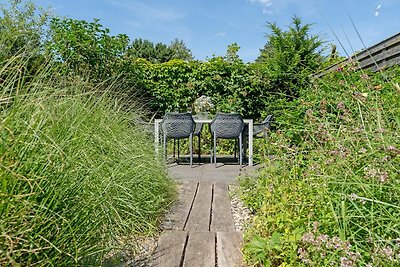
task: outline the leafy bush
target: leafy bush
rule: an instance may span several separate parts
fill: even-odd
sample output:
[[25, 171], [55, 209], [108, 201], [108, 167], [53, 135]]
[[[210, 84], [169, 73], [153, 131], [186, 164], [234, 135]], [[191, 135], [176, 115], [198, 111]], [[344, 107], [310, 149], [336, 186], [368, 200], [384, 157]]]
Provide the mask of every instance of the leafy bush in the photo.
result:
[[54, 59], [60, 62], [64, 66], [66, 71], [72, 72], [76, 75], [85, 74], [90, 74], [91, 80], [101, 81], [114, 76], [118, 73], [122, 64], [123, 56], [128, 47], [129, 39], [127, 35], [121, 34], [114, 36], [109, 35], [110, 30], [103, 27], [96, 18], [93, 22], [87, 22], [83, 20], [63, 19], [56, 17], [51, 19], [50, 28], [50, 38], [47, 43], [47, 50], [53, 55]]
[[153, 63], [164, 63], [169, 61], [173, 59], [180, 59], [185, 61], [189, 61], [194, 60], [190, 50], [186, 46], [182, 40], [177, 39], [173, 40], [169, 46], [161, 43], [154, 44], [150, 41], [139, 38], [134, 40], [133, 40], [127, 52], [127, 55], [135, 59], [141, 58]]
[[259, 118], [261, 112], [265, 110], [266, 97], [268, 94], [268, 87], [265, 86], [266, 83], [258, 68], [250, 64], [246, 64], [241, 61], [231, 62], [221, 57], [217, 57], [211, 59], [206, 62], [174, 60], [160, 64], [153, 64], [143, 60], [137, 60], [134, 68], [143, 78], [143, 86], [150, 97], [150, 106], [152, 110], [162, 114], [167, 111], [175, 111], [173, 110], [185, 111], [193, 108], [192, 106], [195, 100], [202, 95], [210, 97], [215, 105], [215, 111], [226, 112], [238, 112], [247, 117]]
[[[270, 142], [266, 148], [271, 156], [267, 161], [263, 174], [256, 180], [246, 179], [241, 181], [244, 200], [255, 213], [253, 221], [246, 234], [245, 257], [249, 263], [258, 266], [398, 266], [400, 261], [399, 231], [400, 201], [400, 184], [398, 167], [400, 162], [399, 128], [400, 124], [400, 93], [399, 80], [400, 68], [395, 68], [378, 73], [356, 72], [349, 66], [315, 81], [310, 89], [301, 91], [299, 99], [295, 101], [296, 107], [286, 108], [286, 116], [298, 118], [295, 126], [281, 122], [282, 128], [271, 135]], [[293, 134], [285, 134], [291, 130]]]
[[42, 45], [44, 37], [46, 34], [46, 27], [49, 17], [47, 13], [29, 2], [22, 5], [20, 0], [10, 0], [5, 4], [0, 2], [0, 42], [1, 46], [0, 53], [0, 61], [2, 64], [9, 59], [15, 56], [23, 57], [27, 60], [29, 60], [25, 71], [32, 73], [36, 70], [37, 66], [41, 64], [44, 60], [42, 53]]
[[155, 233], [160, 214], [168, 208], [174, 195], [174, 184], [168, 179], [162, 160], [155, 157], [152, 139], [143, 134], [144, 130], [138, 125], [133, 124], [133, 118], [140, 116], [140, 111], [121, 109], [121, 104], [106, 92], [96, 91], [92, 84], [84, 82], [78, 78], [72, 81], [58, 76], [54, 66], [44, 67], [29, 79], [17, 71], [26, 68], [26, 60], [16, 57], [8, 60], [0, 69], [0, 76], [4, 78], [0, 85], [0, 181], [0, 265], [49, 265], [62, 266], [99, 264], [111, 249], [121, 249], [117, 246], [120, 239]]

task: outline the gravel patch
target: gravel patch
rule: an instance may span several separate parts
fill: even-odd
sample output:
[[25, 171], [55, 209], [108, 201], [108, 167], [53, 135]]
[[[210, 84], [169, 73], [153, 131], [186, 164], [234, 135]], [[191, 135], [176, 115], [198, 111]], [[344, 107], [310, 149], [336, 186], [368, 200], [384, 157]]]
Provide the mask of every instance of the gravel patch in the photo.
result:
[[144, 267], [149, 266], [149, 263], [152, 255], [155, 251], [157, 247], [157, 243], [159, 236], [154, 236], [156, 237], [148, 237], [144, 238], [140, 241], [138, 241], [138, 249], [135, 257], [134, 258], [133, 264], [132, 264], [128, 266], [140, 267]]
[[235, 229], [237, 231], [243, 232], [247, 225], [250, 223], [252, 215], [251, 211], [247, 208], [241, 200], [240, 197], [239, 190], [239, 186], [237, 185], [230, 185], [229, 188], [229, 192], [231, 199], [231, 211], [233, 216]]
[[121, 248], [111, 252], [110, 252], [102, 266], [109, 267], [145, 267], [149, 266], [150, 259], [156, 248], [159, 236], [144, 237], [140, 237], [134, 236], [135, 237], [126, 238], [118, 240], [117, 245]]

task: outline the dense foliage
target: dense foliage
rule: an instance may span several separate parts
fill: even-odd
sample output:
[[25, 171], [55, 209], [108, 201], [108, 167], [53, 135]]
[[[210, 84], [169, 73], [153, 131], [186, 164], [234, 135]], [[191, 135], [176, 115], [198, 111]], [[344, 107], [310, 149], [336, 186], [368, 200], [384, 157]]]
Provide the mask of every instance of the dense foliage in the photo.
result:
[[145, 61], [141, 61], [137, 62], [140, 69], [146, 75], [142, 75], [143, 79], [143, 86], [150, 95], [150, 107], [161, 115], [166, 111], [183, 111], [190, 110], [196, 98], [205, 95], [210, 97], [215, 106], [213, 112], [217, 111], [226, 112], [239, 112], [247, 117], [251, 117], [258, 118], [265, 109], [267, 99], [268, 89], [265, 85], [265, 78], [259, 75], [260, 70], [251, 65], [246, 64], [241, 61], [233, 63], [221, 57], [215, 57], [206, 62], [173, 60], [162, 64], [152, 64]]
[[118, 80], [117, 92], [129, 100], [140, 96], [146, 99], [147, 108], [161, 116], [164, 112], [176, 110], [183, 111], [190, 109], [195, 99], [202, 95], [210, 96], [215, 104], [215, 111], [238, 112], [247, 117], [258, 119], [275, 110], [275, 102], [296, 96], [301, 88], [307, 86], [309, 74], [317, 67], [321, 59], [318, 52], [322, 43], [317, 36], [309, 36], [310, 25], [301, 26], [301, 19], [294, 18], [293, 25], [286, 31], [280, 29], [274, 24], [270, 24], [271, 32], [267, 45], [268, 49], [262, 50], [263, 60], [257, 63], [245, 63], [236, 55], [240, 47], [236, 44], [229, 45], [225, 57], [215, 57], [203, 62], [192, 60], [191, 53], [182, 41], [176, 40], [167, 45], [137, 38], [130, 44], [129, 38], [123, 34], [114, 36], [96, 20], [92, 22], [70, 19], [63, 19], [55, 17], [49, 23], [50, 27], [45, 43], [41, 50], [52, 57], [64, 74], [73, 75], [83, 75], [93, 82], [100, 82], [106, 86]]
[[310, 29], [312, 25], [308, 24], [302, 25], [301, 19], [295, 16], [292, 20], [292, 25], [285, 31], [278, 27], [277, 23], [268, 23], [267, 26], [270, 31], [268, 35], [268, 41], [262, 50], [257, 62], [260, 62], [268, 71], [271, 85], [282, 93], [290, 97], [294, 97], [298, 95], [299, 90], [309, 84], [309, 76], [319, 68], [323, 59], [322, 55], [323, 43], [319, 35], [310, 35]]
[[[145, 130], [138, 122], [143, 112], [136, 108], [130, 108], [114, 96], [119, 80], [105, 84], [99, 77], [105, 78], [107, 70], [99, 68], [96, 61], [113, 65], [117, 47], [108, 44], [118, 40], [108, 38], [106, 33], [100, 36], [89, 36], [75, 32], [70, 35], [88, 38], [82, 44], [96, 50], [94, 55], [84, 47], [74, 47], [82, 54], [88, 55], [81, 65], [63, 61], [55, 61], [45, 51], [42, 14], [29, 4], [20, 6], [20, 1], [13, 1], [0, 18], [0, 44], [1, 50], [0, 69], [0, 266], [99, 266], [105, 259], [128, 253], [130, 257], [135, 253], [137, 236], [154, 234], [158, 229], [159, 218], [172, 202], [175, 192], [173, 182], [168, 179], [163, 161], [154, 154], [153, 138], [144, 134]], [[97, 31], [96, 24], [82, 23], [77, 25]], [[92, 64], [93, 72], [86, 73], [87, 64]], [[106, 56], [98, 58], [98, 53]]]
[[173, 59], [180, 59], [186, 61], [194, 60], [191, 52], [186, 46], [182, 40], [176, 39], [172, 41], [170, 45], [166, 45], [161, 43], [154, 44], [150, 41], [137, 38], [132, 43], [129, 48], [128, 55], [134, 58], [141, 58], [153, 63], [162, 63], [167, 62]]
[[50, 24], [51, 33], [50, 38], [47, 43], [47, 48], [56, 60], [63, 63], [65, 70], [78, 74], [85, 74], [89, 73], [93, 79], [101, 81], [114, 76], [120, 71], [122, 58], [128, 47], [129, 40], [128, 36], [121, 34], [114, 36], [109, 35], [109, 30], [102, 27], [97, 19], [92, 22], [88, 22], [81, 20], [53, 18]]
[[152, 139], [143, 135], [143, 129], [138, 125], [132, 125], [132, 117], [138, 116], [137, 112], [124, 112], [118, 110], [120, 105], [106, 95], [97, 93], [84, 93], [89, 90], [93, 91], [92, 85], [80, 81], [72, 83], [62, 80], [48, 80], [53, 74], [53, 68], [45, 68], [28, 83], [23, 82], [24, 76], [18, 77], [12, 74], [12, 69], [25, 67], [16, 58], [13, 64], [3, 65], [0, 74], [7, 75], [1, 85], [0, 118], [2, 122], [0, 126], [1, 142], [0, 178], [1, 182], [0, 197], [0, 265], [21, 264], [25, 266], [33, 264], [48, 265], [66, 265], [101, 262], [102, 258], [116, 243], [120, 239], [155, 232], [160, 214], [170, 204], [173, 193], [173, 185], [168, 179], [161, 160], [157, 160], [153, 152]]
[[41, 64], [44, 59], [42, 55], [43, 49], [43, 38], [46, 34], [45, 27], [48, 21], [48, 17], [47, 13], [39, 9], [31, 3], [27, 3], [26, 5], [20, 5], [20, 1], [14, 0], [6, 5], [0, 4], [0, 44], [0, 62], [3, 62], [15, 56], [24, 57], [28, 62], [26, 71], [30, 72], [34, 72], [37, 66]]
[[282, 30], [274, 23], [269, 23], [267, 42], [256, 63], [245, 63], [236, 55], [240, 47], [235, 43], [228, 46], [226, 56], [215, 56], [203, 62], [193, 60], [191, 53], [182, 41], [174, 40], [168, 45], [138, 38], [132, 41], [124, 34], [114, 36], [96, 20], [92, 22], [71, 19], [51, 18], [31, 5], [14, 0], [7, 7], [3, 7], [0, 19], [0, 120], [0, 177], [1, 181], [0, 202], [0, 265], [77, 265], [100, 264], [115, 246], [120, 250], [120, 241], [135, 238], [136, 234], [154, 233], [160, 215], [172, 200], [174, 194], [173, 185], [168, 179], [161, 159], [154, 157], [151, 137], [143, 135], [144, 129], [136, 122], [142, 114], [135, 108], [139, 102], [159, 118], [167, 111], [193, 110], [193, 102], [202, 95], [210, 97], [214, 107], [211, 111], [238, 112], [247, 117], [259, 119], [271, 113], [275, 116], [277, 131], [271, 134], [268, 144], [258, 149], [269, 155], [262, 174], [257, 180], [245, 179], [241, 181], [243, 199], [256, 215], [246, 234], [245, 257], [248, 263], [257, 266], [398, 266], [400, 249], [398, 241], [400, 208], [399, 180], [400, 70], [396, 68], [379, 73], [355, 72], [353, 66], [340, 68], [337, 72], [313, 81], [310, 75], [322, 65], [323, 40], [310, 34], [310, 24], [303, 25], [300, 18], [295, 17], [287, 30]]
[[250, 265], [261, 266], [399, 266], [399, 247], [400, 187], [399, 181], [400, 151], [399, 135], [400, 117], [400, 68], [396, 68], [373, 74], [372, 73], [356, 71], [351, 66], [341, 68], [321, 79], [315, 80], [312, 87], [301, 91], [300, 96], [293, 104], [281, 108], [285, 115], [276, 118], [282, 128], [272, 134], [266, 148], [270, 157], [267, 161], [262, 175], [256, 180], [247, 179], [242, 181], [243, 198], [255, 214], [252, 222], [246, 234], [245, 257]]
[[281, 29], [275, 24], [269, 24], [271, 33], [268, 37], [268, 41], [257, 63], [245, 63], [236, 55], [240, 47], [235, 43], [227, 47], [227, 54], [223, 57], [214, 57], [205, 62], [196, 62], [172, 61], [162, 64], [148, 64], [143, 61], [141, 65], [145, 72], [143, 86], [150, 95], [152, 109], [161, 113], [174, 110], [185, 111], [189, 109], [195, 99], [202, 95], [210, 96], [216, 105], [216, 111], [228, 112], [233, 111], [238, 112], [247, 117], [258, 119], [264, 117], [269, 113], [280, 113], [280, 104], [296, 97], [301, 89], [310, 85], [309, 76], [320, 66], [323, 58], [321, 54], [323, 43], [318, 35], [309, 35], [311, 25], [307, 24], [303, 26], [300, 18], [294, 17], [292, 26], [286, 31]]

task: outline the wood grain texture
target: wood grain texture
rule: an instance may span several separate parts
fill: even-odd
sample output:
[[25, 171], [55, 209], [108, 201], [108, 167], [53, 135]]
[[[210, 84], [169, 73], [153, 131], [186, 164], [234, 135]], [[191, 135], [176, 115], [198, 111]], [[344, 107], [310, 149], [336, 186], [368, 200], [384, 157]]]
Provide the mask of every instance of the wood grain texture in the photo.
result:
[[198, 185], [198, 182], [188, 182], [180, 185], [179, 197], [177, 201], [172, 209], [166, 216], [162, 225], [163, 230], [170, 230], [183, 231], [187, 219], [189, 215], [190, 211], [192, 207], [192, 203], [195, 197]]
[[228, 183], [215, 183], [213, 192], [214, 192], [212, 207], [211, 230], [217, 232], [217, 231], [226, 232], [234, 231], [235, 230], [233, 221], [233, 217], [231, 211], [231, 204], [230, 199], [228, 195]]
[[181, 263], [183, 259], [185, 245], [187, 240], [188, 233], [183, 231], [168, 231], [163, 234], [159, 239], [157, 248], [155, 252], [152, 257], [152, 262], [151, 260], [150, 266], [155, 267], [166, 267], [164, 266], [173, 267], [177, 267], [181, 266]]
[[216, 235], [217, 239], [216, 243], [217, 259], [217, 267], [225, 267], [244, 266], [243, 264], [242, 257], [241, 248], [243, 240], [242, 234], [239, 232], [217, 232]]
[[190, 267], [215, 267], [216, 263], [216, 259], [215, 250], [216, 250], [215, 243], [215, 233], [209, 232], [189, 232], [189, 237], [187, 246], [184, 258], [183, 266]]
[[196, 196], [186, 225], [184, 229], [185, 231], [189, 231], [193, 232], [198, 231], [209, 231], [210, 223], [211, 206], [212, 198], [212, 182], [200, 182], [198, 188]]

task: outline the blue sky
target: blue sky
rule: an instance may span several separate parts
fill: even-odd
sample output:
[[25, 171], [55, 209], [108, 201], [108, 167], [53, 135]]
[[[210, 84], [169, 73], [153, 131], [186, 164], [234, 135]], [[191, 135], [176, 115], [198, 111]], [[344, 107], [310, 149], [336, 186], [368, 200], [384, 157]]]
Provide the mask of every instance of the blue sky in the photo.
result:
[[324, 34], [327, 41], [336, 44], [340, 53], [346, 55], [337, 39], [342, 43], [348, 54], [358, 51], [364, 47], [354, 28], [353, 23], [367, 47], [376, 43], [400, 31], [400, 0], [266, 0], [167, 0], [161, 1], [146, 0], [33, 0], [35, 4], [45, 7], [52, 7], [53, 13], [75, 19], [92, 20], [97, 17], [103, 26], [110, 29], [112, 34], [125, 33], [132, 39], [139, 38], [147, 39], [153, 42], [160, 42], [168, 44], [176, 38], [183, 40], [196, 59], [203, 60], [215, 56], [224, 56], [228, 45], [236, 42], [241, 48], [238, 55], [246, 62], [252, 62], [259, 54], [259, 49], [263, 47], [266, 42], [266, 22], [275, 22], [282, 28], [286, 28], [294, 14], [302, 18], [304, 23], [313, 23], [312, 33]]

